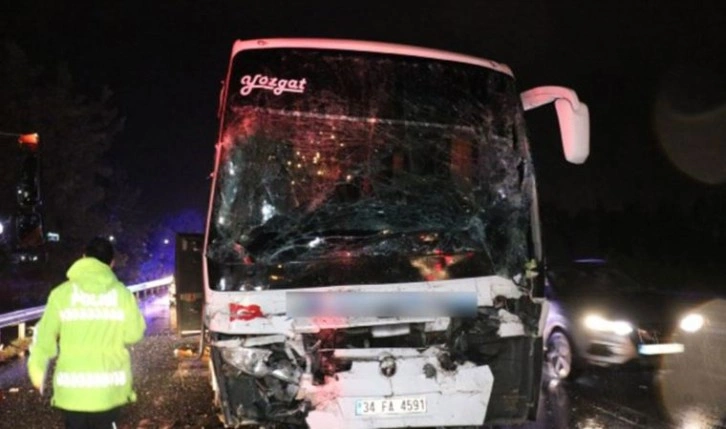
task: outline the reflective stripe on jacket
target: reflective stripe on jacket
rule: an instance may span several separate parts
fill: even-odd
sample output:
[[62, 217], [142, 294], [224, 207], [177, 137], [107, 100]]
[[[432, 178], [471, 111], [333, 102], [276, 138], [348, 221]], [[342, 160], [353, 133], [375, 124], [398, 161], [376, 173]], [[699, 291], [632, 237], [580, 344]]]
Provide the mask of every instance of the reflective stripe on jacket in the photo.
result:
[[82, 258], [74, 263], [67, 273], [68, 280], [57, 287], [50, 294], [44, 314], [36, 327], [28, 361], [28, 372], [34, 384], [39, 386], [45, 375], [49, 360], [58, 355], [53, 382], [54, 391], [52, 405], [65, 410], [93, 412], [108, 410], [135, 400], [136, 396], [132, 388], [131, 363], [127, 346], [137, 342], [143, 337], [146, 325], [133, 294], [118, 280], [110, 267], [94, 258]]

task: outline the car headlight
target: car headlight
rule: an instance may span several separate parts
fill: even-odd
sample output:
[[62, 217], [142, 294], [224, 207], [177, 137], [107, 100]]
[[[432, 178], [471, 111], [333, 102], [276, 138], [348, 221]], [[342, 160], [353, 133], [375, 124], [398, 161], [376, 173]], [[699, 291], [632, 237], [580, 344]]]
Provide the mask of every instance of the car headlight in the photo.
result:
[[705, 322], [704, 318], [701, 314], [693, 313], [689, 314], [682, 318], [679, 325], [682, 330], [691, 333], [696, 332], [702, 328]]
[[614, 321], [606, 319], [598, 315], [591, 315], [585, 316], [584, 323], [587, 328], [595, 331], [610, 332], [624, 336], [628, 335], [633, 332], [633, 328], [631, 324], [625, 321]]
[[224, 347], [221, 352], [223, 358], [226, 362], [244, 372], [255, 377], [263, 377], [271, 372], [266, 363], [267, 360], [272, 353], [270, 350], [240, 347]]

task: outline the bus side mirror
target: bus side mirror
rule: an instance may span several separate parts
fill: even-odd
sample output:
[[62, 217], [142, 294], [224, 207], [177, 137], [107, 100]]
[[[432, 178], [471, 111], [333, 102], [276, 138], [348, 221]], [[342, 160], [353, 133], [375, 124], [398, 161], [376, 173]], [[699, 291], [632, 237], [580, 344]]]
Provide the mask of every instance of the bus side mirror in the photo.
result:
[[564, 154], [567, 161], [576, 164], [584, 163], [589, 154], [589, 111], [587, 105], [579, 100], [577, 94], [569, 88], [553, 86], [545, 86], [531, 89], [520, 94], [524, 110], [530, 110], [554, 102], [559, 122]]

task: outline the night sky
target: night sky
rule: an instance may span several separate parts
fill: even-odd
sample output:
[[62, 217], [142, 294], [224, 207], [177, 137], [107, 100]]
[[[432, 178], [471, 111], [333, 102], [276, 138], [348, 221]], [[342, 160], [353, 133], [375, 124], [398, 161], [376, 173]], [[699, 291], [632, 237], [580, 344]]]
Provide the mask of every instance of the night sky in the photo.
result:
[[[591, 158], [585, 167], [573, 167], [561, 160], [556, 133], [556, 119], [552, 111], [536, 112], [530, 125], [543, 200], [571, 208], [603, 207], [614, 210], [630, 204], [653, 205], [665, 199], [685, 204], [695, 197], [717, 195], [726, 203], [723, 183], [726, 178], [726, 82], [726, 4], [722, 1], [521, 1], [315, 2], [178, 0], [105, 2], [24, 0], [4, 2], [0, 9], [0, 38], [17, 41], [34, 63], [48, 66], [67, 61], [77, 82], [88, 94], [98, 94], [104, 84], [115, 92], [114, 102], [126, 119], [125, 131], [115, 140], [112, 155], [117, 166], [129, 172], [133, 185], [143, 189], [150, 217], [188, 207], [205, 210], [217, 130], [216, 117], [218, 94], [234, 40], [273, 37], [314, 37], [364, 39], [425, 46], [490, 58], [512, 66], [521, 91], [539, 85], [554, 84], [572, 87], [590, 107], [592, 128]], [[688, 158], [688, 168], [710, 183], [705, 185], [679, 170], [661, 148], [663, 143], [679, 145], [686, 139], [690, 142], [679, 158]], [[668, 129], [668, 135], [679, 135], [681, 122], [690, 124], [686, 134], [673, 144], [660, 138], [656, 123]], [[687, 133], [692, 128], [700, 130], [693, 137]]]

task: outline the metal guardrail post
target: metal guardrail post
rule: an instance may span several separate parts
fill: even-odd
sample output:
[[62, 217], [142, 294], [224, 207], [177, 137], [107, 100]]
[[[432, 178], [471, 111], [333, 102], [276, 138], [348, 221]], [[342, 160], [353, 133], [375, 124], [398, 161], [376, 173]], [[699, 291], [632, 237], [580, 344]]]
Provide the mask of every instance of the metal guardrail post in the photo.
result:
[[[18, 338], [25, 338], [26, 334], [26, 324], [31, 321], [40, 319], [45, 309], [44, 305], [14, 311], [2, 314], [0, 314], [0, 328], [18, 326]], [[173, 276], [169, 276], [160, 279], [133, 285], [126, 287], [135, 295], [141, 295], [148, 291], [161, 287], [168, 286], [173, 283]]]

